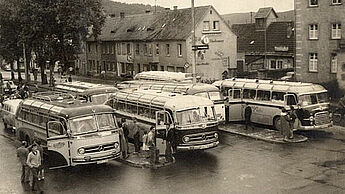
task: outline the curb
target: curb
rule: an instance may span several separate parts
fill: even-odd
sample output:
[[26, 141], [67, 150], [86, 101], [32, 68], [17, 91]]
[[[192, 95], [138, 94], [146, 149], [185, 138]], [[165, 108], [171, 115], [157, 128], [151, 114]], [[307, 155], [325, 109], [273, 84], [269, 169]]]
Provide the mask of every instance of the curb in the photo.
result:
[[[278, 143], [282, 144], [291, 143], [299, 143], [307, 141], [309, 139], [306, 137], [301, 135], [297, 135], [301, 138], [299, 139], [293, 139], [289, 141], [284, 141], [282, 137], [281, 137], [277, 139], [267, 138], [261, 136], [255, 135], [258, 133], [254, 133], [256, 132], [250, 134], [241, 132], [239, 131], [228, 129], [224, 129], [223, 127], [219, 127], [219, 130], [225, 132], [230, 133], [247, 137], [253, 138], [253, 139], [265, 141], [271, 143]], [[269, 130], [267, 129], [262, 129], [265, 130]]]
[[126, 164], [132, 167], [141, 168], [150, 168], [155, 169], [171, 165], [175, 163], [176, 161], [174, 157], [173, 158], [173, 162], [163, 163], [156, 164], [152, 164], [148, 162], [142, 163], [131, 160], [125, 160], [120, 158], [116, 159], [115, 160], [124, 164]]

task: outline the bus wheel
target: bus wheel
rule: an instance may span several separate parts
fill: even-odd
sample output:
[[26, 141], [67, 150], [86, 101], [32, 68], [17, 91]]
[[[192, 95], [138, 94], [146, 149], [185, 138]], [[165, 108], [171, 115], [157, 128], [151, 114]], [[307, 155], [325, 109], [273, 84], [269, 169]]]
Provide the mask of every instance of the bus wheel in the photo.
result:
[[280, 116], [276, 116], [273, 121], [273, 125], [276, 130], [280, 131], [280, 127], [281, 117]]

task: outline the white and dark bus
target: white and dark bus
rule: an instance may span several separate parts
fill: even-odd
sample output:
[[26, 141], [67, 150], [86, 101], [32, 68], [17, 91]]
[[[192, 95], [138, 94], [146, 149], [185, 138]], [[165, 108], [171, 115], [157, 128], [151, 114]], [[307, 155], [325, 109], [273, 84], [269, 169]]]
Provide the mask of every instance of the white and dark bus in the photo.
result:
[[[144, 130], [149, 130], [150, 126], [155, 126], [159, 143], [157, 143], [158, 147], [165, 143], [164, 138], [166, 134], [167, 124], [171, 128], [175, 129], [174, 140], [175, 150], [200, 150], [215, 147], [219, 144], [218, 135], [218, 123], [215, 114], [213, 102], [206, 98], [190, 95], [184, 95], [154, 90], [127, 89], [119, 91], [111, 97], [107, 104], [111, 105], [115, 110], [117, 118], [125, 118], [130, 126], [132, 118], [136, 118], [138, 124], [141, 129], [141, 138]], [[130, 128], [129, 138], [130, 138], [134, 135]]]
[[215, 108], [216, 115], [218, 122], [225, 122], [225, 110], [224, 99], [219, 90], [216, 86], [210, 84], [200, 83], [195, 84], [189, 83], [184, 83], [162, 82], [156, 82], [140, 80], [133, 80], [131, 81], [124, 81], [118, 84], [117, 83], [117, 88], [121, 89], [132, 88], [145, 89], [161, 91], [198, 96], [207, 98], [213, 101]]
[[50, 168], [55, 168], [94, 163], [103, 163], [119, 157], [121, 152], [120, 149], [119, 129], [116, 123], [116, 119], [113, 109], [106, 105], [93, 105], [86, 103], [81, 103], [72, 96], [65, 94], [49, 93], [44, 93], [22, 101], [19, 106], [16, 118], [17, 136], [20, 140], [25, 140], [30, 143], [36, 140], [40, 140], [47, 152], [48, 158], [48, 164]]
[[228, 96], [228, 101], [226, 106], [226, 121], [244, 121], [244, 110], [248, 105], [252, 110], [251, 121], [256, 123], [274, 126], [275, 128], [279, 129], [280, 116], [282, 108], [288, 108], [292, 105], [296, 111], [297, 117], [295, 125], [295, 129], [302, 129], [304, 130], [326, 128], [332, 125], [331, 115], [329, 111], [329, 100], [327, 90], [320, 85], [309, 83], [263, 80], [249, 79], [240, 79], [235, 78], [225, 80], [217, 81], [213, 84], [219, 87], [224, 96]]
[[137, 74], [134, 77], [135, 80], [155, 81], [174, 82], [183, 82], [192, 83], [193, 78], [191, 73], [174, 72], [164, 71], [145, 71]]

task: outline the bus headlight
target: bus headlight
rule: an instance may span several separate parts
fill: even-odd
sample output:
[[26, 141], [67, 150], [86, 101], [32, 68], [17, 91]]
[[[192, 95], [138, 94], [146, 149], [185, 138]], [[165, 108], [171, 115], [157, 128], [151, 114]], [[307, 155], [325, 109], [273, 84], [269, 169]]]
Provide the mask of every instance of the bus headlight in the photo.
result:
[[119, 146], [119, 143], [117, 142], [114, 143], [114, 147], [116, 150]]
[[83, 148], [79, 148], [78, 151], [79, 154], [84, 154], [85, 153], [85, 149]]
[[187, 143], [188, 141], [189, 143], [190, 138], [188, 136], [184, 136], [183, 138], [183, 142]]
[[311, 115], [309, 119], [311, 122], [314, 121], [314, 117], [312, 116]]
[[218, 133], [215, 133], [214, 136], [217, 140], [218, 138]]

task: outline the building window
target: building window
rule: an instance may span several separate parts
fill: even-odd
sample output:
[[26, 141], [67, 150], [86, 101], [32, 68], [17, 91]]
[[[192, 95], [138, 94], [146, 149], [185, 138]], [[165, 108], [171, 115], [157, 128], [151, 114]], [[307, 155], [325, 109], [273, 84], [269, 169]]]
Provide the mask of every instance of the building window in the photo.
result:
[[182, 55], [182, 44], [177, 44], [177, 52], [179, 57], [183, 56]]
[[331, 56], [331, 73], [337, 73], [337, 67], [338, 69], [337, 64], [337, 56], [334, 52]]
[[95, 48], [97, 54], [98, 51], [98, 45], [96, 43]]
[[117, 48], [117, 54], [120, 55], [121, 55], [121, 44], [119, 43], [116, 44]]
[[170, 44], [166, 44], [166, 56], [170, 56]]
[[283, 69], [283, 61], [282, 60], [278, 60], [277, 63], [277, 69]]
[[148, 44], [148, 48], [149, 56], [152, 56], [153, 51], [152, 50], [152, 44]]
[[318, 0], [309, 0], [309, 5], [310, 7], [314, 7], [318, 6]]
[[332, 5], [338, 5], [342, 4], [342, 0], [332, 0]]
[[144, 47], [144, 55], [146, 56], [148, 52], [148, 46], [145, 42]]
[[277, 68], [276, 63], [276, 61], [275, 60], [271, 60], [270, 63], [270, 69], [276, 69]]
[[220, 30], [219, 25], [219, 21], [213, 21], [213, 30], [218, 31]]
[[91, 45], [89, 44], [87, 45], [88, 49], [89, 54], [91, 51]]
[[338, 24], [332, 24], [331, 34], [331, 38], [334, 39], [341, 39], [341, 24], [337, 23]]
[[312, 24], [310, 25], [309, 26], [309, 39], [316, 40], [314, 39], [318, 39], [318, 24]]
[[131, 53], [131, 44], [128, 43], [127, 46], [127, 55], [130, 55]]
[[317, 54], [318, 53], [310, 53], [309, 56], [309, 71], [312, 72], [317, 72], [318, 61]]
[[156, 44], [156, 55], [159, 55], [159, 44]]
[[111, 54], [114, 54], [114, 48], [115, 50], [114, 45], [110, 45], [111, 47]]
[[140, 44], [136, 44], [135, 54], [136, 53], [138, 56], [140, 53]]
[[205, 31], [209, 31], [210, 29], [210, 22], [208, 21], [204, 21], [203, 24], [203, 30]]
[[126, 44], [124, 43], [120, 44], [122, 45], [121, 48], [122, 51], [122, 55], [126, 55]]

